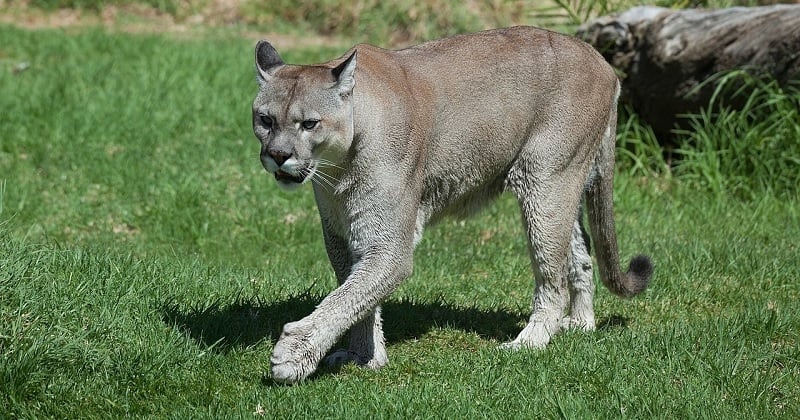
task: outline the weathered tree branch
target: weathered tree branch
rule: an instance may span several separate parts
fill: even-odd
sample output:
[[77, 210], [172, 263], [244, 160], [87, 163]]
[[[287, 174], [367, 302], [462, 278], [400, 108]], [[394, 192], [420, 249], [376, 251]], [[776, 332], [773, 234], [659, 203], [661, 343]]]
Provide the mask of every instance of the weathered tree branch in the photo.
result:
[[[742, 69], [754, 74], [774, 78], [784, 85], [791, 80], [800, 80], [800, 4], [745, 8], [741, 7], [715, 10], [676, 10], [654, 7], [639, 7], [617, 15], [601, 17], [585, 24], [577, 31], [579, 36], [597, 48], [623, 75], [623, 100], [631, 105], [643, 120], [649, 123], [662, 143], [670, 143], [671, 129], [682, 124], [677, 115], [695, 112], [709, 103], [715, 84], [701, 84], [710, 77], [725, 70]], [[730, 105], [736, 106], [736, 98], [727, 98]]]

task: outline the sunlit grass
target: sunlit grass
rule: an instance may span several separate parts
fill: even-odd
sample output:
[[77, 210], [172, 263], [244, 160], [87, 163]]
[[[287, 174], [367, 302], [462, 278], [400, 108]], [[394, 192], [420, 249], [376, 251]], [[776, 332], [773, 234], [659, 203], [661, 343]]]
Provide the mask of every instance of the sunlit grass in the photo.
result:
[[[781, 196], [797, 197], [799, 191], [798, 177], [800, 166], [800, 87], [797, 83], [782, 87], [776, 81], [757, 78], [744, 71], [734, 71], [720, 74], [704, 83], [716, 83], [715, 92], [708, 107], [697, 114], [688, 115], [691, 129], [678, 132], [681, 146], [677, 152], [683, 156], [675, 171], [681, 178], [720, 194], [732, 193], [749, 197], [758, 197], [766, 190]], [[730, 102], [740, 102], [742, 106], [733, 106], [723, 101], [724, 96]]]
[[[111, 35], [97, 30], [72, 34], [56, 31], [29, 32], [0, 26], [0, 258], [0, 413], [10, 417], [251, 417], [404, 417], [577, 417], [582, 418], [661, 417], [792, 418], [800, 415], [800, 316], [795, 309], [800, 293], [797, 239], [800, 234], [798, 199], [755, 184], [749, 196], [699, 187], [691, 177], [663, 170], [646, 130], [633, 120], [620, 128], [621, 153], [616, 193], [618, 235], [624, 260], [642, 251], [651, 255], [657, 267], [651, 289], [635, 300], [621, 301], [599, 286], [596, 301], [598, 332], [563, 334], [544, 351], [502, 352], [496, 346], [514, 336], [526, 321], [533, 289], [527, 251], [515, 202], [509, 195], [468, 221], [447, 220], [427, 232], [416, 253], [414, 276], [383, 304], [391, 364], [377, 373], [348, 366], [337, 372], [324, 370], [297, 388], [277, 386], [268, 378], [269, 354], [283, 324], [307, 314], [336, 283], [325, 254], [311, 191], [281, 192], [259, 166], [257, 143], [250, 130], [250, 102], [255, 91], [251, 42], [233, 38], [178, 40], [157, 36]], [[289, 50], [283, 58], [292, 62], [315, 62], [333, 56], [329, 50]], [[14, 71], [19, 62], [30, 63], [25, 71]]]

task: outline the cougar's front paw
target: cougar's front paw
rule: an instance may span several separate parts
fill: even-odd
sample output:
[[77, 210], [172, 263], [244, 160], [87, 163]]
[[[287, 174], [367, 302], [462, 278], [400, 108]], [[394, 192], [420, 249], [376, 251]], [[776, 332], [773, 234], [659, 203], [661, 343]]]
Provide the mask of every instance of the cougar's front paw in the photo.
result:
[[355, 352], [343, 349], [340, 349], [333, 352], [324, 358], [323, 361], [327, 366], [332, 367], [339, 367], [349, 363], [352, 363], [360, 365], [363, 364], [363, 358], [356, 353]]
[[289, 384], [300, 382], [314, 372], [321, 358], [321, 351], [311, 342], [312, 330], [311, 326], [300, 321], [286, 324], [279, 340], [275, 345], [270, 361], [272, 378], [278, 382]]
[[327, 365], [331, 367], [338, 367], [349, 363], [353, 363], [360, 366], [375, 370], [379, 369], [386, 365], [388, 362], [385, 351], [372, 357], [367, 357], [360, 355], [356, 352], [349, 350], [340, 349], [326, 356], [323, 361]]

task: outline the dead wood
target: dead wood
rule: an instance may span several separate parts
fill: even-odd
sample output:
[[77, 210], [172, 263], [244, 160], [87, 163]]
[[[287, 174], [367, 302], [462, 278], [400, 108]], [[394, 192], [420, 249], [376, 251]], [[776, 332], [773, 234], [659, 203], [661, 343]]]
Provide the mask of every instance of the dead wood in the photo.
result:
[[[679, 115], [695, 112], [708, 104], [715, 87], [713, 83], [702, 84], [711, 77], [726, 70], [743, 69], [752, 74], [774, 78], [784, 85], [793, 80], [800, 80], [800, 4], [756, 7], [739, 7], [713, 10], [676, 10], [654, 7], [638, 7], [617, 15], [600, 17], [582, 26], [577, 35], [594, 46], [621, 72], [623, 83], [622, 100], [631, 105], [641, 118], [652, 126], [660, 141], [665, 144], [670, 143], [672, 129], [682, 123]], [[737, 98], [727, 98], [730, 106], [736, 106]]]

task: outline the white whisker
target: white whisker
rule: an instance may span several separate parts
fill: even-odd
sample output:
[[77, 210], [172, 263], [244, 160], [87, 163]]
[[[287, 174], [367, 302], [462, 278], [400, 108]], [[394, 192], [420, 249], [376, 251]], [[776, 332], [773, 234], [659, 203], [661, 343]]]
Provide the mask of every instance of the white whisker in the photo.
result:
[[323, 159], [319, 159], [321, 160], [317, 160], [317, 167], [333, 168], [341, 170], [345, 169], [337, 165], [333, 162]]
[[340, 181], [336, 178], [318, 169], [315, 173], [319, 175], [317, 178], [322, 182], [334, 189], [339, 182]]
[[317, 185], [318, 185], [323, 189], [328, 192], [330, 192], [335, 189], [335, 186], [328, 181], [323, 178], [319, 177], [321, 178], [315, 178], [315, 179], [311, 181], [313, 182]]
[[308, 179], [314, 184], [319, 186], [325, 190], [329, 191], [336, 188], [335, 184], [339, 182], [339, 180], [329, 174], [326, 173], [321, 170], [322, 167], [326, 167], [329, 162], [325, 161], [326, 162], [316, 162], [314, 166], [304, 167], [301, 171], [303, 177]]

